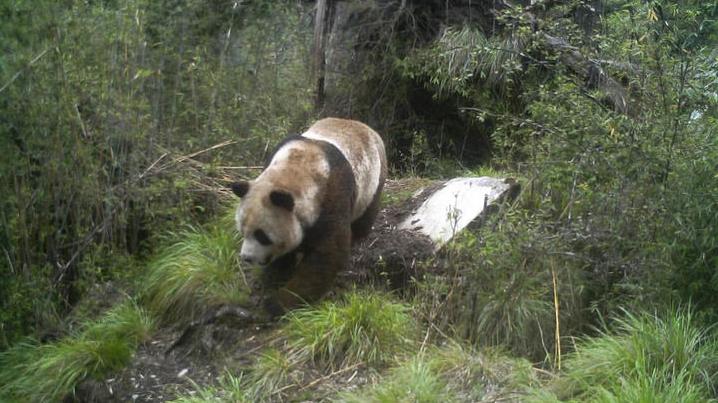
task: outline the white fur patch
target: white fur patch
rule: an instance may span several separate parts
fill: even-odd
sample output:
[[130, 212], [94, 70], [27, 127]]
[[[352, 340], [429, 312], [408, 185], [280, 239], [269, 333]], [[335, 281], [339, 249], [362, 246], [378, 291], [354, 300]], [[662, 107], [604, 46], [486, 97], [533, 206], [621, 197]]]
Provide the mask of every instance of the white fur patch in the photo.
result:
[[[243, 240], [240, 252], [241, 259], [247, 263], [263, 266], [269, 264], [275, 259], [298, 247], [303, 237], [303, 230], [296, 216], [292, 215], [289, 219], [286, 215], [278, 215], [271, 211], [254, 212], [252, 217], [248, 217], [249, 211], [244, 208], [246, 202], [242, 202], [238, 208], [235, 217], [239, 232], [243, 234]], [[264, 245], [257, 239], [255, 234], [256, 230], [262, 230], [271, 241], [270, 245]], [[270, 207], [276, 210], [278, 207]]]
[[[299, 219], [304, 225], [308, 226], [314, 223], [318, 218], [320, 213], [317, 201], [318, 194], [320, 190], [320, 184], [313, 181], [304, 181], [301, 192], [295, 200], [295, 210]], [[265, 175], [277, 174], [281, 175], [286, 172], [285, 168], [291, 164], [289, 157], [292, 152], [305, 152], [306, 144], [299, 142], [290, 142], [277, 151], [266, 170], [257, 179], [259, 182]], [[324, 178], [328, 178], [330, 169], [329, 164], [325, 158], [320, 158], [317, 162], [315, 166], [305, 168], [314, 172]]]
[[249, 238], [245, 238], [242, 244], [241, 248], [240, 255], [243, 260], [248, 258], [256, 264], [260, 264], [268, 260], [268, 256], [269, 256], [271, 252], [271, 248], [260, 244], [260, 243], [253, 239]]
[[384, 146], [380, 138], [371, 132], [368, 138], [368, 147], [364, 148], [357, 140], [352, 138], [352, 133], [325, 133], [310, 129], [301, 136], [308, 138], [327, 142], [336, 147], [344, 156], [350, 164], [355, 178], [357, 199], [355, 202], [352, 220], [359, 218], [371, 203], [375, 195], [381, 176], [381, 157], [384, 153]]

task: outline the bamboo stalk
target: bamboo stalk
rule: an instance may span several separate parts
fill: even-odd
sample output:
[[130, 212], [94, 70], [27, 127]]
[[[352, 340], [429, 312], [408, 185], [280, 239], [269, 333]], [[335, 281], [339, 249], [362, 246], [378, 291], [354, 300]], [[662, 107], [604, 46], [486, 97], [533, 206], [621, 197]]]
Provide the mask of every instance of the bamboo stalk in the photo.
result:
[[554, 304], [555, 312], [555, 361], [557, 369], [560, 371], [561, 367], [561, 356], [560, 333], [560, 326], [559, 303], [557, 285], [557, 277], [555, 269], [555, 261], [551, 258], [551, 268], [553, 287]]

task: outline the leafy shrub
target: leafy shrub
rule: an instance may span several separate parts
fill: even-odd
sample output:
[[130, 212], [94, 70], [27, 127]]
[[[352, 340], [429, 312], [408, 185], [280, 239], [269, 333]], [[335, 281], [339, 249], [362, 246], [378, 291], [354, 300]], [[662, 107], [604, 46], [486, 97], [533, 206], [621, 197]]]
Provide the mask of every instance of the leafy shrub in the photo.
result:
[[60, 305], [58, 301], [58, 296], [53, 290], [49, 267], [35, 267], [31, 268], [27, 277], [22, 279], [13, 276], [10, 269], [0, 262], [0, 276], [3, 280], [0, 284], [0, 352], [33, 331], [35, 323], [44, 323], [43, 330], [58, 328], [61, 321]]
[[[498, 29], [487, 32], [470, 23], [446, 28], [429, 46], [417, 49], [398, 63], [405, 75], [422, 83], [434, 98], [460, 99], [458, 110], [467, 118], [491, 125], [492, 164], [513, 170], [528, 179], [522, 203], [512, 212], [515, 220], [507, 225], [500, 221], [493, 229], [503, 251], [492, 250], [489, 262], [496, 267], [506, 264], [495, 280], [471, 282], [497, 291], [486, 301], [479, 290], [468, 304], [476, 322], [478, 308], [494, 312], [481, 323], [493, 341], [526, 331], [527, 326], [508, 327], [505, 319], [491, 320], [511, 315], [514, 324], [531, 322], [521, 319], [545, 317], [538, 326], [545, 330], [549, 321], [546, 268], [556, 266], [562, 309], [568, 306], [570, 315], [561, 317], [561, 327], [580, 329], [595, 324], [583, 309], [590, 307], [600, 314], [613, 313], [617, 307], [651, 307], [676, 300], [692, 301], [705, 323], [714, 323], [716, 315], [716, 224], [715, 203], [716, 127], [716, 60], [708, 49], [716, 37], [715, 10], [699, 2], [668, 5], [648, 2], [624, 1], [601, 12], [601, 36], [583, 26], [570, 11], [577, 3], [548, 6], [555, 14], [509, 6], [497, 15]], [[601, 79], [584, 77], [569, 59], [582, 56], [591, 61], [600, 60]], [[520, 289], [515, 311], [498, 293]], [[564, 40], [571, 45], [571, 57], [552, 42], [549, 38]], [[540, 345], [518, 347], [539, 357]], [[612, 91], [601, 84], [603, 79], [617, 80]], [[612, 101], [619, 92], [624, 95], [624, 108]], [[522, 276], [527, 270], [538, 276]]]
[[[0, 33], [5, 51], [0, 61], [0, 116], [0, 155], [0, 183], [5, 190], [0, 197], [0, 244], [3, 250], [0, 274], [11, 286], [0, 285], [0, 306], [7, 310], [0, 333], [0, 345], [30, 332], [35, 325], [48, 326], [43, 315], [35, 315], [34, 299], [14, 299], [18, 291], [44, 285], [40, 293], [48, 295], [48, 310], [64, 314], [87, 287], [85, 281], [123, 278], [125, 271], [117, 265], [91, 265], [111, 261], [113, 256], [146, 254], [155, 248], [153, 233], [179, 229], [184, 223], [203, 222], [219, 206], [216, 188], [238, 172], [217, 166], [256, 165], [263, 161], [265, 148], [304, 125], [312, 106], [311, 79], [306, 61], [312, 29], [302, 18], [304, 5], [265, 0], [231, 5], [188, 0], [172, 3], [138, 0], [123, 2], [62, 2], [39, 0], [31, 4], [17, 2], [0, 4], [3, 21]], [[193, 154], [230, 139], [238, 144]], [[104, 256], [90, 256], [96, 244]]]
[[469, 231], [459, 235], [446, 249], [441, 261], [446, 263], [446, 272], [439, 275], [428, 275], [425, 280], [417, 284], [416, 302], [426, 314], [427, 320], [477, 344], [485, 346], [503, 346], [515, 353], [536, 360], [552, 360], [556, 352], [556, 308], [560, 319], [559, 335], [566, 336], [578, 331], [583, 320], [584, 288], [585, 282], [581, 270], [584, 264], [581, 259], [567, 251], [566, 240], [553, 235], [533, 222], [523, 222], [515, 217], [500, 220], [501, 230], [494, 230], [492, 225], [486, 225], [489, 229], [473, 233]]
[[[680, 189], [665, 194], [668, 218], [664, 229], [659, 236], [672, 270], [660, 273], [656, 281], [666, 282], [669, 287], [674, 290], [683, 302], [690, 302], [695, 309], [697, 317], [706, 325], [711, 325], [718, 321], [718, 275], [715, 270], [718, 265], [718, 237], [715, 230], [718, 226], [718, 182], [716, 178], [715, 167], [718, 162], [718, 142], [713, 133], [705, 135], [704, 141], [696, 141], [687, 154], [686, 160], [677, 163], [674, 181], [681, 182]], [[705, 125], [703, 130], [709, 130], [710, 125]]]

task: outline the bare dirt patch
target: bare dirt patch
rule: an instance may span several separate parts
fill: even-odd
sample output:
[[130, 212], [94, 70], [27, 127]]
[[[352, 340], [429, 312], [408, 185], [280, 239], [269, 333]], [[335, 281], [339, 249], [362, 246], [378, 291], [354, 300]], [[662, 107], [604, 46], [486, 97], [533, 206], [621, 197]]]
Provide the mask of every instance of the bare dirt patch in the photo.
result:
[[194, 390], [196, 385], [213, 385], [226, 368], [235, 369], [248, 366], [254, 361], [253, 355], [265, 345], [265, 341], [275, 324], [256, 322], [244, 308], [223, 306], [210, 310], [205, 317], [180, 330], [176, 329], [164, 329], [159, 331], [152, 341], [140, 346], [129, 366], [113, 376], [102, 380], [87, 380], [78, 386], [75, 396], [75, 401], [86, 402], [118, 402], [123, 401], [146, 402], [154, 402], [171, 400], [180, 394]]
[[444, 185], [445, 181], [425, 181], [418, 182], [393, 181], [387, 181], [385, 192], [389, 194], [411, 194], [408, 198], [387, 206], [381, 210], [374, 225], [373, 230], [366, 239], [354, 247], [350, 266], [348, 271], [340, 275], [340, 281], [343, 285], [369, 282], [374, 284], [388, 282], [391, 288], [403, 288], [411, 278], [419, 275], [417, 265], [434, 254], [434, 245], [430, 239], [424, 235], [416, 232], [396, 228], [400, 223], [411, 214], [432, 194]]

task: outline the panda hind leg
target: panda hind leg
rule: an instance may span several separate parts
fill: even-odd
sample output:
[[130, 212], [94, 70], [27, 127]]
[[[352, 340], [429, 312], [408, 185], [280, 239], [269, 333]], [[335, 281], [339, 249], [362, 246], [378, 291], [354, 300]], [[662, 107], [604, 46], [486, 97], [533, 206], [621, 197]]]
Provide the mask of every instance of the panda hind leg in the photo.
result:
[[376, 218], [380, 210], [381, 204], [381, 192], [383, 185], [377, 191], [372, 201], [362, 216], [361, 216], [351, 224], [352, 234], [352, 242], [353, 244], [369, 235]]

